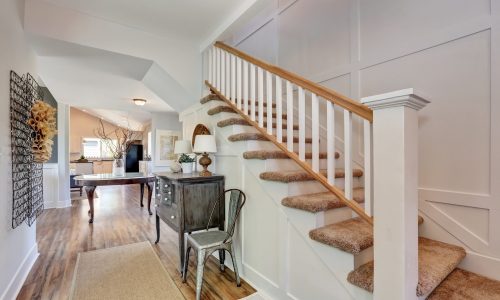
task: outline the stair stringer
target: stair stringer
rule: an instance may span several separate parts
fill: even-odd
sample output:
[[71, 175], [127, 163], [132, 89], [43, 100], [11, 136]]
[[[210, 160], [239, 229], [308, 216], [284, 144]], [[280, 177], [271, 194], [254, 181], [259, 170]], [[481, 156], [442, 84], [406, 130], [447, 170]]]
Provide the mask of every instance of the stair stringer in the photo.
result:
[[[271, 142], [259, 141], [235, 142], [228, 141], [228, 136], [235, 133], [248, 132], [253, 132], [253, 127], [234, 125], [219, 129], [216, 124], [218, 120], [228, 118], [231, 113], [220, 113], [203, 119], [209, 120], [218, 141], [222, 148], [236, 156], [244, 167], [262, 189], [274, 203], [280, 212], [286, 216], [286, 220], [292, 230], [299, 234], [302, 241], [307, 248], [330, 272], [332, 278], [342, 286], [353, 299], [373, 299], [371, 294], [347, 282], [347, 276], [357, 265], [355, 256], [335, 248], [318, 243], [309, 238], [308, 232], [313, 229], [333, 222], [337, 222], [351, 217], [353, 213], [347, 208], [332, 210], [327, 212], [313, 213], [288, 208], [281, 205], [281, 201], [284, 197], [295, 194], [305, 193], [310, 189], [314, 191], [324, 191], [324, 187], [316, 182], [298, 183], [283, 183], [264, 181], [259, 178], [260, 173], [266, 171], [266, 160], [247, 160], [243, 158], [243, 152], [257, 149], [278, 150]], [[205, 111], [214, 106], [207, 103]], [[287, 295], [292, 299], [299, 299], [291, 295]], [[277, 293], [267, 291], [272, 295]], [[302, 189], [299, 185], [306, 185]], [[246, 182], [251, 178], [245, 178]], [[371, 255], [362, 254], [366, 257]]]

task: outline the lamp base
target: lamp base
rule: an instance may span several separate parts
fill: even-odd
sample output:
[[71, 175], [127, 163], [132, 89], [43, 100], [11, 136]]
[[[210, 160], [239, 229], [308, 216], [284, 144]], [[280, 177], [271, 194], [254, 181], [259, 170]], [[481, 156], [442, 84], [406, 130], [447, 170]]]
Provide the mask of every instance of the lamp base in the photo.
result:
[[199, 160], [200, 165], [204, 168], [202, 169], [204, 170], [200, 171], [200, 176], [212, 176], [212, 174], [211, 172], [207, 170], [208, 166], [212, 163], [212, 161], [208, 155], [208, 153], [203, 153], [201, 158]]

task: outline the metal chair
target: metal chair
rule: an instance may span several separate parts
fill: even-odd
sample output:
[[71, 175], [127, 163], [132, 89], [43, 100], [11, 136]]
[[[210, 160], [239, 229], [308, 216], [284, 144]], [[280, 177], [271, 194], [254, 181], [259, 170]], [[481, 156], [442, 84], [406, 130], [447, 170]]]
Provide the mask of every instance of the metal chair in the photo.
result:
[[[187, 273], [189, 261], [189, 254], [192, 247], [197, 253], [197, 271], [196, 294], [196, 299], [199, 300], [201, 296], [201, 291], [203, 279], [204, 265], [206, 261], [214, 251], [219, 251], [220, 265], [221, 271], [224, 271], [224, 251], [229, 252], [232, 260], [237, 286], [241, 286], [232, 239], [240, 212], [246, 200], [246, 196], [241, 190], [235, 189], [230, 189], [225, 191], [219, 197], [212, 208], [207, 226], [206, 231], [190, 234], [185, 234], [186, 247], [185, 254], [185, 258], [182, 272], [183, 282], [186, 282]], [[213, 215], [221, 199], [230, 191], [230, 196], [227, 227], [226, 231], [208, 231], [209, 226]]]

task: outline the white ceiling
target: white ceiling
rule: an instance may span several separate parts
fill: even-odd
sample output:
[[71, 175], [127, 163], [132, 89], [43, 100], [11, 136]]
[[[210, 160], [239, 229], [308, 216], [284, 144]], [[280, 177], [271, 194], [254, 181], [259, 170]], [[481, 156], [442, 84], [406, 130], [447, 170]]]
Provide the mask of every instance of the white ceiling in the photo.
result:
[[[146, 87], [141, 80], [152, 65], [152, 61], [102, 50], [37, 36], [30, 36], [32, 45], [39, 57], [40, 77], [57, 100], [67, 104], [87, 110], [105, 119], [117, 122], [122, 122], [124, 114], [129, 120], [131, 125], [139, 123], [143, 125], [151, 119], [151, 112], [165, 112], [174, 110], [167, 103]], [[133, 103], [132, 98], [143, 98], [148, 100], [145, 106], [138, 106]]]
[[147, 124], [151, 121], [151, 117], [150, 113], [144, 112], [136, 112], [132, 113], [125, 111], [112, 110], [104, 109], [96, 109], [80, 107], [76, 107], [79, 109], [87, 113], [102, 119], [106, 121], [121, 127], [125, 128], [129, 128], [133, 130], [142, 131], [145, 124]]
[[212, 33], [239, 7], [245, 3], [245, 0], [84, 0], [45, 0], [49, 2], [67, 8], [79, 11], [89, 15], [145, 31], [156, 35], [173, 37], [171, 36], [187, 37], [198, 42], [200, 42]]

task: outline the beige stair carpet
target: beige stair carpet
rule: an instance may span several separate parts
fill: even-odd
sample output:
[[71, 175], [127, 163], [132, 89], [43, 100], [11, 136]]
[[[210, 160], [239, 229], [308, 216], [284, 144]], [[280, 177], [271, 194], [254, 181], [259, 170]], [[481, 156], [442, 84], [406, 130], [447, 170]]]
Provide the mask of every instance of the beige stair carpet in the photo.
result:
[[[345, 207], [345, 204], [334, 194], [330, 192], [325, 192], [321, 193], [307, 194], [304, 195], [292, 196], [284, 198], [281, 203], [287, 207], [298, 209], [314, 213], [338, 208]], [[353, 200], [361, 204], [364, 200], [364, 188], [354, 188], [353, 191]]]
[[332, 246], [352, 254], [357, 254], [373, 245], [373, 230], [372, 226], [358, 217], [332, 224], [312, 230], [309, 234], [310, 238], [321, 243]]
[[[417, 296], [423, 296], [429, 293], [435, 288], [455, 269], [465, 256], [465, 250], [460, 247], [420, 237], [419, 240], [419, 249], [418, 260], [419, 270], [419, 278], [416, 293]], [[372, 261], [351, 272], [348, 276], [348, 281], [351, 283], [368, 291], [373, 292], [373, 261]]]
[[[311, 230], [309, 234], [310, 238], [316, 241], [339, 249], [352, 254], [357, 254], [373, 245], [373, 227], [359, 217], [350, 219]], [[423, 218], [419, 216], [418, 221], [419, 225], [423, 223]]]
[[[280, 150], [259, 150], [255, 151], [247, 151], [243, 153], [243, 157], [246, 159], [258, 159], [262, 160], [271, 159], [289, 159], [288, 155], [284, 152]], [[327, 154], [326, 152], [320, 152], [319, 154], [319, 158], [322, 159], [326, 159], [328, 155]], [[312, 152], [306, 152], [305, 154], [305, 158], [308, 159], [312, 159]], [[339, 158], [339, 153], [335, 151], [335, 158]]]
[[172, 300], [185, 299], [163, 266], [160, 260], [148, 241], [122, 246], [80, 253], [77, 258], [70, 299], [74, 300], [121, 299], [167, 299]]
[[217, 126], [221, 128], [224, 127], [235, 125], [239, 125], [250, 126], [250, 125], [245, 119], [239, 118], [231, 118], [223, 120], [222, 120], [217, 123]]
[[[238, 133], [240, 134], [235, 134], [228, 137], [228, 140], [232, 142], [241, 141], [257, 140], [260, 141], [269, 141], [267, 137], [263, 134], [259, 133]], [[305, 138], [305, 143], [311, 144], [312, 142], [312, 138]], [[293, 137], [293, 139], [294, 143], [298, 143], [299, 138], [297, 137]], [[287, 136], [283, 136], [282, 140], [285, 142], [287, 141]]]
[[200, 103], [203, 104], [205, 104], [211, 101], [224, 101], [218, 97], [218, 96], [214, 94], [210, 94], [200, 99]]
[[[260, 179], [271, 181], [276, 181], [285, 183], [316, 180], [312, 175], [305, 171], [298, 170], [296, 171], [276, 171], [264, 172], [259, 175]], [[345, 173], [344, 169], [337, 168], [335, 172], [335, 178], [345, 178]], [[353, 177], [360, 177], [363, 175], [363, 171], [359, 169], [353, 169]], [[327, 176], [327, 169], [323, 170], [320, 170], [320, 173], [325, 176]]]
[[[218, 128], [219, 127], [225, 127], [233, 125], [240, 125], [251, 126], [247, 121], [241, 118], [230, 118], [228, 119], [222, 120], [217, 123]], [[282, 122], [282, 129], [287, 129], [288, 126], [287, 126], [286, 122]], [[293, 125], [293, 130], [297, 130], [299, 129], [299, 125]], [[273, 121], [272, 126], [273, 128], [277, 128], [277, 124]], [[267, 120], [265, 118], [264, 123], [267, 124]]]
[[464, 300], [468, 299], [493, 300], [500, 300], [500, 282], [468, 271], [457, 268], [435, 289], [427, 299], [430, 300]]
[[231, 113], [237, 113], [232, 107], [228, 106], [221, 105], [216, 107], [215, 107], [208, 110], [207, 113], [209, 115], [213, 115], [224, 112]]

